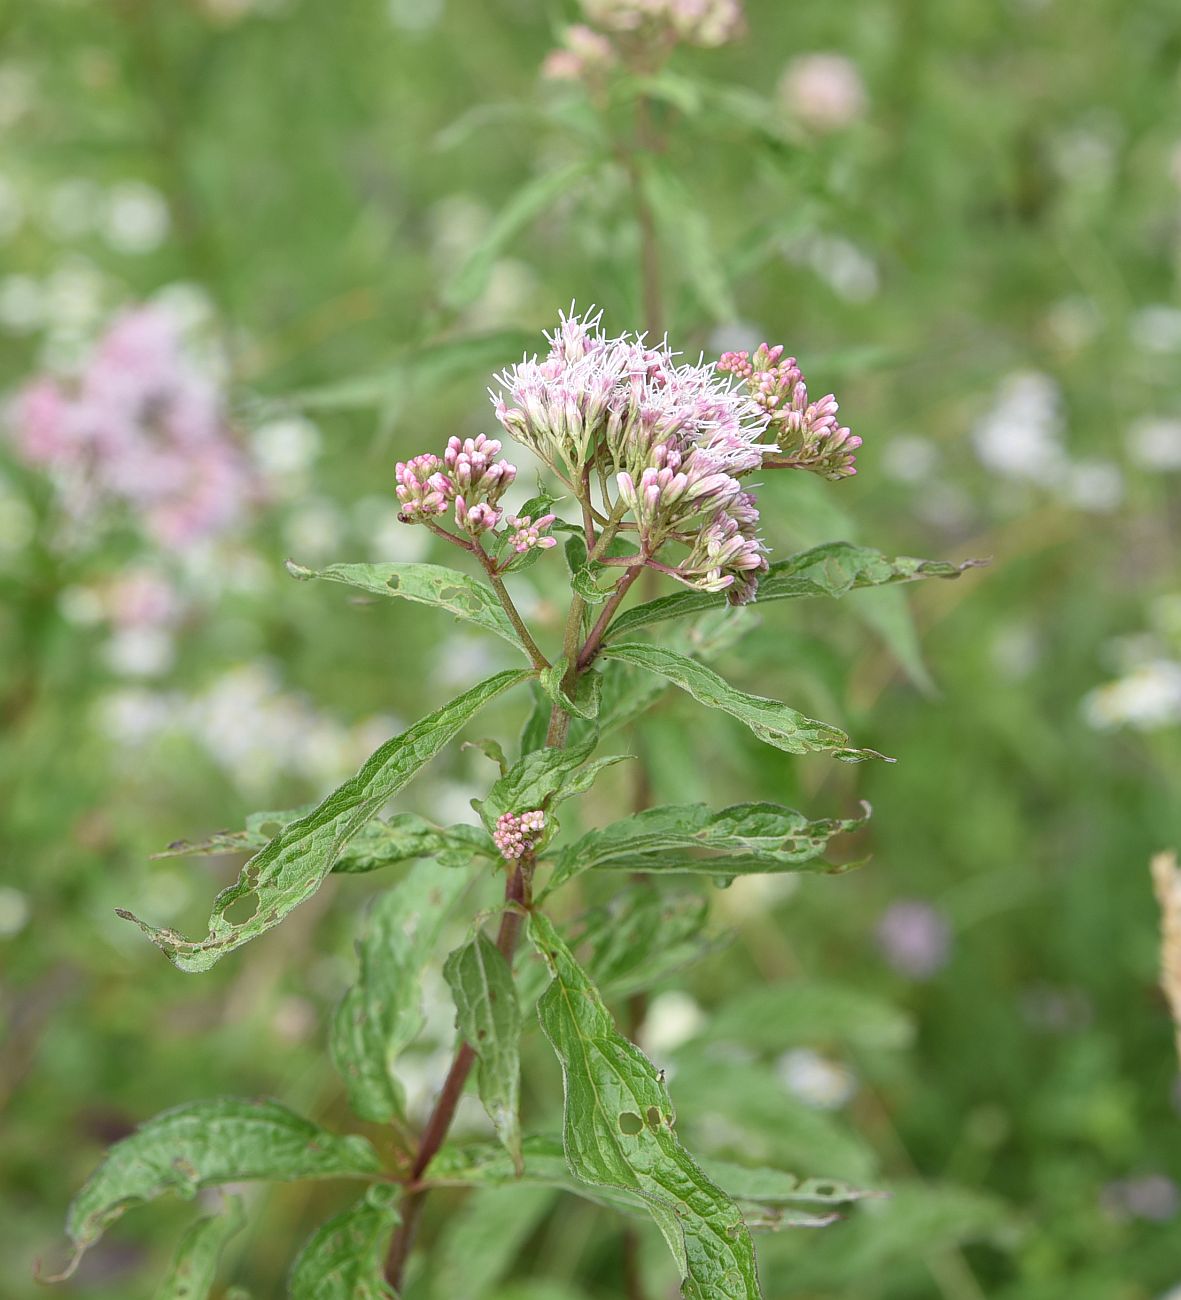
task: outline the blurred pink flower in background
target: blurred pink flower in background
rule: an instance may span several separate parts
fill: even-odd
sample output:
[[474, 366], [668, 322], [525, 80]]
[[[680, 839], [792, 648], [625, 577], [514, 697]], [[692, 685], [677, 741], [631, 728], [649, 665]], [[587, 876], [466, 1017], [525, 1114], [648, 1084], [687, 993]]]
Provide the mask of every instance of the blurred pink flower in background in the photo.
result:
[[865, 86], [857, 66], [846, 56], [835, 53], [814, 53], [798, 56], [788, 64], [780, 80], [778, 91], [780, 102], [790, 115], [807, 127], [819, 133], [831, 132], [847, 127], [863, 115], [867, 102]]
[[106, 508], [125, 508], [149, 537], [163, 548], [178, 550], [199, 539], [225, 532], [239, 522], [258, 494], [254, 472], [230, 433], [220, 389], [186, 356], [179, 328], [161, 308], [141, 305], [116, 317], [72, 382], [41, 376], [18, 393], [8, 419], [13, 448], [27, 464], [46, 469], [55, 479], [62, 508], [70, 517], [89, 515]]
[[950, 955], [952, 938], [951, 927], [946, 917], [931, 904], [921, 900], [900, 900], [889, 907], [880, 919], [876, 928], [877, 945], [888, 965], [899, 974], [915, 980], [929, 979], [946, 965]]

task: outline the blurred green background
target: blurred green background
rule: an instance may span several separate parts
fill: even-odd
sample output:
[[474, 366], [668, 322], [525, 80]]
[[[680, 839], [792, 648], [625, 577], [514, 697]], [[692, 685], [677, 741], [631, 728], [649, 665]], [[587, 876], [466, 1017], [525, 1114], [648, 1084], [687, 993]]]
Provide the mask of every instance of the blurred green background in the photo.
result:
[[[768, 1296], [839, 1300], [1147, 1300], [1181, 1293], [1181, 1101], [1168, 1012], [1156, 990], [1157, 922], [1146, 867], [1151, 852], [1181, 842], [1181, 14], [1173, 0], [831, 0], [827, 4], [748, 0], [750, 37], [720, 51], [684, 50], [649, 93], [661, 137], [656, 203], [671, 339], [689, 353], [782, 340], [865, 441], [853, 481], [768, 483], [763, 521], [776, 555], [838, 536], [933, 559], [992, 558], [957, 582], [770, 607], [753, 635], [719, 665], [730, 678], [836, 722], [901, 761], [875, 769], [788, 758], [681, 699], [665, 701], [638, 729], [656, 800], [776, 798], [825, 817], [874, 803], [863, 870], [794, 887], [746, 881], [715, 897], [716, 950], [653, 1001], [643, 1041], [669, 1072], [681, 1128], [698, 1147], [893, 1190], [831, 1230], [767, 1238], [760, 1251]], [[3, 816], [0, 1294], [31, 1296], [33, 1259], [60, 1260], [65, 1207], [108, 1143], [167, 1105], [212, 1094], [274, 1095], [338, 1128], [351, 1123], [325, 1051], [324, 1020], [350, 979], [352, 933], [377, 877], [336, 879], [280, 928], [199, 978], [179, 975], [113, 908], [195, 933], [235, 861], [148, 860], [162, 846], [317, 797], [389, 734], [500, 663], [500, 650], [428, 610], [353, 604], [344, 590], [291, 583], [282, 560], [421, 559], [433, 548], [394, 520], [393, 461], [494, 426], [484, 388], [571, 300], [602, 305], [615, 332], [641, 325], [636, 222], [617, 166], [602, 121], [579, 89], [538, 75], [574, 5], [510, 0], [9, 0], [0, 19], [0, 385], [14, 394], [34, 375], [73, 368], [119, 309], [151, 299], [184, 319], [204, 369], [225, 380], [238, 437], [267, 488], [218, 538], [163, 552], [126, 523], [71, 529], [51, 479], [0, 443], [0, 807]], [[411, 1297], [583, 1300], [620, 1294], [618, 1221], [578, 1202], [508, 1193], [496, 1205], [438, 1201]], [[250, 1193], [250, 1226], [227, 1252], [225, 1281], [273, 1297], [296, 1246], [349, 1192], [311, 1184]], [[193, 1207], [167, 1201], [125, 1217], [62, 1291], [107, 1300], [151, 1295]], [[457, 820], [490, 780], [486, 759], [467, 750], [439, 761], [398, 806]], [[449, 1055], [451, 1011], [435, 978], [424, 1044], [406, 1065], [420, 1112]], [[149, 626], [118, 612], [120, 579], [147, 568], [175, 606]], [[800, 55], [840, 54], [847, 121], [825, 120], [826, 88], [800, 90]], [[556, 557], [517, 585], [546, 635], [559, 625], [562, 578]], [[552, 1124], [560, 1083], [534, 1041], [527, 1106]], [[477, 1280], [449, 1241], [466, 1220], [496, 1246]], [[642, 1240], [653, 1298], [672, 1294], [660, 1241]], [[622, 770], [584, 809], [591, 820], [631, 797]], [[520, 723], [510, 704], [483, 725], [508, 740]]]

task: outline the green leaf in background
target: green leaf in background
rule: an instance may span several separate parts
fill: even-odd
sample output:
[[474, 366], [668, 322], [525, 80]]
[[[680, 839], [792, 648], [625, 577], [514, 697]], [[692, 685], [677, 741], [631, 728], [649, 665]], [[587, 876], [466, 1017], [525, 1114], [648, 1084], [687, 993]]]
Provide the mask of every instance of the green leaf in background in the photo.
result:
[[[774, 564], [761, 579], [756, 605], [779, 600], [824, 596], [839, 598], [852, 590], [910, 582], [929, 577], [952, 579], [983, 562], [971, 560], [959, 564], [902, 557], [889, 558], [880, 551], [844, 542], [834, 542], [818, 546]], [[624, 611], [611, 623], [608, 640], [656, 622], [725, 607], [725, 594], [686, 591], [671, 594]]]
[[491, 588], [484, 582], [446, 566], [424, 563], [399, 562], [334, 564], [320, 570], [308, 569], [289, 560], [286, 564], [288, 572], [299, 580], [324, 580], [339, 583], [380, 597], [399, 598], [438, 608], [496, 634], [527, 655], [525, 649]]
[[[744, 1166], [728, 1160], [706, 1158], [699, 1161], [707, 1173], [735, 1199], [752, 1230], [775, 1231], [795, 1227], [813, 1228], [826, 1226], [838, 1220], [837, 1208], [867, 1198], [880, 1197], [881, 1193], [858, 1188], [838, 1180], [823, 1178], [804, 1179], [776, 1169]], [[814, 1214], [814, 1207], [823, 1207], [828, 1213]]]
[[458, 1032], [477, 1055], [477, 1081], [480, 1098], [498, 1135], [519, 1170], [521, 1166], [521, 1142], [519, 1109], [521, 1016], [511, 968], [495, 944], [477, 927], [472, 938], [449, 955], [443, 970], [455, 1000]]
[[458, 1210], [448, 1216], [443, 1232], [428, 1260], [430, 1300], [483, 1300], [504, 1280], [553, 1203], [557, 1192], [551, 1185], [519, 1184], [510, 1181], [491, 1189], [473, 1191]]
[[[436, 826], [414, 813], [401, 813], [384, 820], [376, 819], [366, 825], [346, 847], [333, 868], [333, 873], [360, 874], [420, 858], [492, 856], [486, 836], [477, 827], [461, 824], [445, 829]], [[178, 842], [152, 857], [158, 859], [240, 852], [257, 852], [288, 825], [307, 815], [313, 808], [309, 806], [301, 809], [248, 814], [244, 830], [221, 832], [199, 843]]]
[[711, 1041], [731, 1041], [774, 1052], [795, 1044], [820, 1045], [833, 1043], [864, 1050], [901, 1049], [913, 1043], [915, 1027], [910, 1016], [886, 999], [845, 984], [803, 977], [779, 984], [755, 986], [737, 995], [713, 1010], [702, 1034]]
[[370, 1189], [360, 1202], [322, 1225], [307, 1242], [293, 1263], [288, 1282], [289, 1300], [395, 1300], [395, 1293], [384, 1280], [383, 1269], [390, 1236], [401, 1219], [395, 1203], [396, 1193], [392, 1187], [378, 1186]]
[[567, 164], [555, 170], [544, 172], [521, 184], [493, 221], [482, 239], [478, 242], [443, 288], [443, 298], [450, 307], [457, 308], [470, 304], [484, 291], [494, 263], [511, 242], [580, 180], [598, 166], [598, 159], [590, 158]]
[[194, 1102], [163, 1112], [111, 1147], [102, 1163], [79, 1192], [67, 1214], [67, 1232], [75, 1253], [63, 1277], [71, 1274], [83, 1252], [127, 1209], [173, 1191], [188, 1200], [203, 1188], [239, 1181], [369, 1176], [379, 1171], [379, 1160], [369, 1141], [359, 1136], [336, 1136], [276, 1102], [226, 1098]]
[[626, 760], [629, 755], [611, 755], [586, 763], [597, 742], [597, 736], [592, 734], [587, 740], [564, 749], [544, 748], [528, 753], [492, 786], [487, 797], [475, 805], [489, 831], [493, 830], [502, 813], [554, 807], [564, 800], [585, 792], [604, 768]]
[[739, 316], [718, 251], [718, 244], [710, 228], [706, 210], [674, 171], [654, 157], [645, 157], [643, 161], [643, 184], [648, 200], [665, 237], [664, 245], [677, 251], [677, 263], [701, 309], [709, 319], [716, 322], [737, 320]]
[[470, 883], [462, 873], [441, 870], [435, 862], [419, 862], [398, 885], [378, 896], [370, 909], [358, 947], [359, 977], [334, 1011], [329, 1045], [333, 1060], [347, 1087], [350, 1104], [359, 1117], [376, 1123], [403, 1117], [404, 1094], [395, 1072], [396, 1060], [423, 1027], [421, 976], [450, 907]]
[[186, 1232], [178, 1246], [167, 1276], [156, 1293], [156, 1300], [207, 1300], [214, 1284], [222, 1252], [227, 1242], [244, 1226], [246, 1218], [242, 1200], [237, 1196], [225, 1196], [216, 1214], [199, 1218]]
[[530, 934], [553, 977], [539, 1003], [539, 1020], [562, 1065], [566, 1093], [562, 1141], [571, 1172], [590, 1184], [619, 1188], [643, 1198], [681, 1269], [684, 1294], [702, 1300], [756, 1300], [760, 1297], [753, 1243], [736, 1205], [705, 1175], [681, 1145], [673, 1130], [674, 1114], [668, 1092], [654, 1066], [637, 1047], [619, 1034], [599, 995], [546, 918], [536, 911], [530, 918]]
[[791, 870], [820, 860], [834, 835], [856, 831], [866, 824], [868, 812], [862, 818], [810, 820], [798, 811], [771, 803], [748, 803], [715, 812], [704, 804], [668, 805], [649, 809], [587, 834], [560, 852], [551, 888], [588, 869], [691, 872], [719, 875]]
[[[244, 865], [238, 880], [216, 897], [205, 939], [189, 940], [173, 931], [156, 929], [123, 909], [118, 914], [135, 922], [180, 970], [197, 973], [211, 968], [220, 958], [272, 928], [317, 890], [350, 842], [394, 794], [414, 777], [483, 706], [505, 691], [531, 677], [529, 671], [504, 671], [480, 683], [380, 747], [355, 775], [326, 797], [311, 813], [284, 828]], [[231, 905], [254, 897], [255, 907], [247, 919], [229, 920], [226, 914]]]
[[640, 667], [665, 678], [690, 694], [701, 703], [728, 713], [742, 722], [762, 741], [786, 752], [800, 754], [812, 751], [828, 751], [846, 762], [873, 759], [892, 760], [874, 750], [850, 748], [848, 735], [840, 729], [808, 717], [779, 702], [738, 690], [705, 665], [662, 646], [625, 642], [604, 647], [603, 656]]

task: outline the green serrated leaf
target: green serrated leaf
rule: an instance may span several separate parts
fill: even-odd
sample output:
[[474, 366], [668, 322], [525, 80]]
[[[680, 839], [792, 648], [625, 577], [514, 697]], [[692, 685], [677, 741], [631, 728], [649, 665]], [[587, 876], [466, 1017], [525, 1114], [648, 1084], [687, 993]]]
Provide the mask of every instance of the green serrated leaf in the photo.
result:
[[[420, 858], [463, 855], [465, 863], [474, 857], [492, 855], [486, 838], [476, 827], [461, 824], [445, 829], [431, 824], [417, 814], [403, 812], [386, 820], [374, 819], [347, 845], [332, 872], [360, 874]], [[287, 826], [308, 814], [315, 805], [310, 805], [302, 809], [254, 813], [247, 816], [245, 830], [221, 832], [199, 843], [178, 842], [153, 857], [158, 859], [189, 856], [205, 856], [233, 852], [256, 852]]]
[[383, 1267], [390, 1236], [400, 1220], [393, 1189], [375, 1186], [362, 1200], [345, 1212], [332, 1218], [314, 1233], [293, 1263], [288, 1282], [289, 1300], [396, 1300], [394, 1291], [384, 1280]]
[[476, 801], [475, 805], [489, 831], [493, 830], [497, 820], [503, 813], [555, 807], [565, 800], [586, 792], [603, 769], [628, 759], [630, 755], [611, 755], [587, 762], [597, 743], [597, 737], [593, 733], [586, 739], [565, 749], [543, 748], [527, 754], [493, 785], [484, 801]]
[[[180, 970], [197, 973], [211, 968], [221, 957], [277, 925], [288, 913], [314, 893], [352, 840], [373, 819], [385, 803], [434, 757], [480, 709], [506, 690], [527, 680], [532, 674], [519, 670], [499, 673], [472, 688], [380, 747], [355, 775], [326, 797], [311, 813], [285, 827], [245, 864], [237, 882], [216, 896], [210, 918], [208, 936], [192, 941], [170, 930], [159, 930], [120, 908], [119, 915], [135, 922]], [[249, 918], [233, 921], [225, 915], [232, 905], [253, 895], [257, 903]]]
[[[756, 605], [779, 600], [823, 596], [838, 598], [852, 590], [910, 582], [925, 578], [953, 579], [983, 562], [971, 560], [958, 564], [905, 557], [888, 557], [880, 551], [843, 542], [833, 542], [813, 548], [772, 565], [768, 573], [761, 578]], [[656, 622], [725, 608], [725, 594], [683, 591], [626, 610], [613, 621], [607, 635], [611, 640]]]
[[443, 300], [452, 308], [464, 307], [477, 299], [486, 287], [493, 265], [512, 241], [598, 164], [598, 159], [578, 160], [552, 171], [544, 172], [517, 186], [512, 197], [499, 212], [478, 244], [474, 247], [443, 289]]
[[799, 754], [811, 751], [827, 751], [846, 761], [862, 761], [868, 759], [892, 760], [874, 750], [849, 747], [849, 736], [838, 728], [810, 718], [779, 702], [738, 690], [705, 665], [662, 646], [625, 642], [605, 647], [602, 653], [606, 657], [631, 664], [662, 676], [690, 694], [701, 703], [728, 713], [742, 722], [762, 741], [784, 751]]
[[72, 1272], [83, 1252], [129, 1208], [171, 1192], [191, 1200], [200, 1189], [228, 1183], [255, 1180], [288, 1181], [307, 1178], [366, 1177], [380, 1170], [378, 1156], [366, 1138], [334, 1135], [275, 1102], [226, 1098], [193, 1102], [162, 1113], [114, 1145], [71, 1204], [67, 1218], [67, 1232], [75, 1252], [65, 1276]]
[[156, 1300], [207, 1300], [214, 1284], [222, 1252], [226, 1244], [244, 1226], [246, 1219], [242, 1198], [235, 1196], [226, 1196], [217, 1213], [199, 1219], [186, 1231], [179, 1244], [168, 1273], [156, 1294]]
[[436, 607], [494, 633], [527, 655], [525, 649], [491, 588], [484, 583], [457, 570], [436, 564], [399, 562], [334, 564], [320, 570], [308, 569], [289, 560], [286, 564], [288, 572], [300, 581], [317, 579], [339, 583], [383, 598], [400, 598]]
[[511, 968], [495, 944], [478, 927], [471, 939], [449, 956], [443, 970], [455, 1000], [458, 1032], [476, 1054], [478, 1093], [498, 1136], [519, 1170], [521, 1166], [521, 1142], [519, 1113], [521, 1016]]
[[539, 1020], [562, 1065], [566, 1094], [562, 1140], [568, 1165], [576, 1176], [589, 1184], [618, 1188], [643, 1199], [682, 1271], [682, 1294], [697, 1300], [757, 1300], [761, 1295], [752, 1240], [735, 1203], [706, 1176], [681, 1145], [673, 1129], [674, 1111], [660, 1074], [639, 1049], [619, 1034], [599, 995], [546, 918], [536, 911], [530, 917], [530, 934], [553, 977], [539, 1004]]
[[442, 871], [434, 862], [421, 862], [395, 887], [378, 896], [371, 907], [357, 949], [359, 968], [357, 979], [335, 1010], [330, 1035], [330, 1050], [337, 1069], [346, 1083], [351, 1107], [361, 1118], [381, 1124], [404, 1116], [404, 1094], [396, 1074], [396, 1061], [407, 1046], [416, 1038], [423, 1025], [421, 977], [449, 909], [470, 883], [462, 873]]
[[[696, 872], [716, 876], [792, 870], [819, 862], [833, 836], [863, 828], [868, 818], [811, 820], [796, 810], [771, 803], [740, 804], [715, 812], [703, 804], [669, 805], [649, 809], [601, 829], [592, 831], [559, 853], [551, 889], [586, 869], [641, 871]], [[816, 869], [833, 870], [827, 863], [822, 863]]]

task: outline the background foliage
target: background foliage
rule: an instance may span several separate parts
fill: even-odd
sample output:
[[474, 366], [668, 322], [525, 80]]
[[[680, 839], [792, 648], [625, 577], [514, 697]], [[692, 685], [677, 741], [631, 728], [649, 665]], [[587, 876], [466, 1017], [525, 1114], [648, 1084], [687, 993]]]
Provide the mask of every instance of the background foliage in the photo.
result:
[[[690, 726], [692, 700], [669, 697], [639, 733], [657, 803], [772, 798], [839, 818], [872, 801], [865, 870], [835, 878], [739, 880], [715, 902], [716, 947], [651, 1006], [643, 1041], [668, 1071], [681, 1125], [717, 1157], [741, 1153], [894, 1191], [826, 1233], [777, 1235], [760, 1248], [769, 1296], [1148, 1300], [1180, 1284], [1176, 1066], [1159, 996], [1148, 853], [1180, 838], [1181, 718], [1179, 185], [1181, 18], [1165, 0], [749, 3], [751, 38], [727, 51], [687, 53], [655, 94], [671, 124], [654, 194], [670, 278], [669, 331], [690, 350], [783, 338], [866, 441], [852, 483], [767, 484], [767, 534], [806, 545], [840, 535], [901, 554], [994, 558], [992, 568], [911, 593], [922, 651], [895, 590], [775, 607], [724, 670], [748, 689], [789, 699], [901, 761], [853, 768], [772, 752], [736, 723]], [[583, 168], [598, 143], [577, 98], [536, 76], [567, 10], [515, 0], [17, 2], [0, 15], [1, 384], [72, 357], [118, 306], [166, 291], [230, 368], [238, 427], [273, 488], [246, 532], [168, 561], [188, 596], [183, 624], [154, 652], [111, 629], [95, 602], [133, 547], [121, 533], [63, 553], [43, 481], [0, 450], [0, 798], [3, 808], [4, 1156], [0, 1245], [11, 1295], [30, 1294], [33, 1258], [57, 1259], [64, 1206], [111, 1140], [166, 1106], [217, 1094], [271, 1095], [339, 1130], [346, 1106], [324, 1037], [332, 1009], [353, 977], [352, 935], [373, 881], [342, 875], [277, 931], [193, 981], [113, 915], [117, 905], [193, 934], [234, 859], [148, 861], [164, 845], [318, 797], [396, 727], [513, 660], [458, 623], [287, 577], [281, 561], [423, 559], [422, 536], [394, 524], [395, 457], [491, 426], [482, 386], [568, 301], [599, 302], [620, 331], [641, 318], [623, 176]], [[523, 1188], [443, 1204], [435, 1263], [407, 1293], [562, 1300], [619, 1294], [617, 1223], [575, 1199]], [[249, 1223], [227, 1246], [228, 1276], [254, 1296], [278, 1295], [291, 1244], [349, 1202], [348, 1188], [309, 1184], [245, 1193]], [[114, 1227], [69, 1286], [94, 1298], [153, 1295], [192, 1208], [165, 1201]], [[790, 57], [830, 49], [854, 59], [867, 86], [866, 114], [840, 133], [817, 139], [790, 123], [775, 88]], [[399, 808], [464, 821], [493, 769], [469, 749], [405, 792]], [[427, 972], [426, 1028], [405, 1082], [419, 1114], [451, 1051], [451, 1010], [442, 972]], [[630, 798], [627, 763], [600, 778], [589, 813]], [[561, 1094], [556, 1067], [534, 1032], [528, 1072]], [[659, 1235], [647, 1234], [642, 1265], [668, 1286]], [[542, 619], [555, 589], [539, 564], [531, 604]], [[489, 1261], [479, 1284], [455, 1272], [476, 1248]], [[712, 1109], [721, 1094], [743, 1122], [724, 1131]]]

